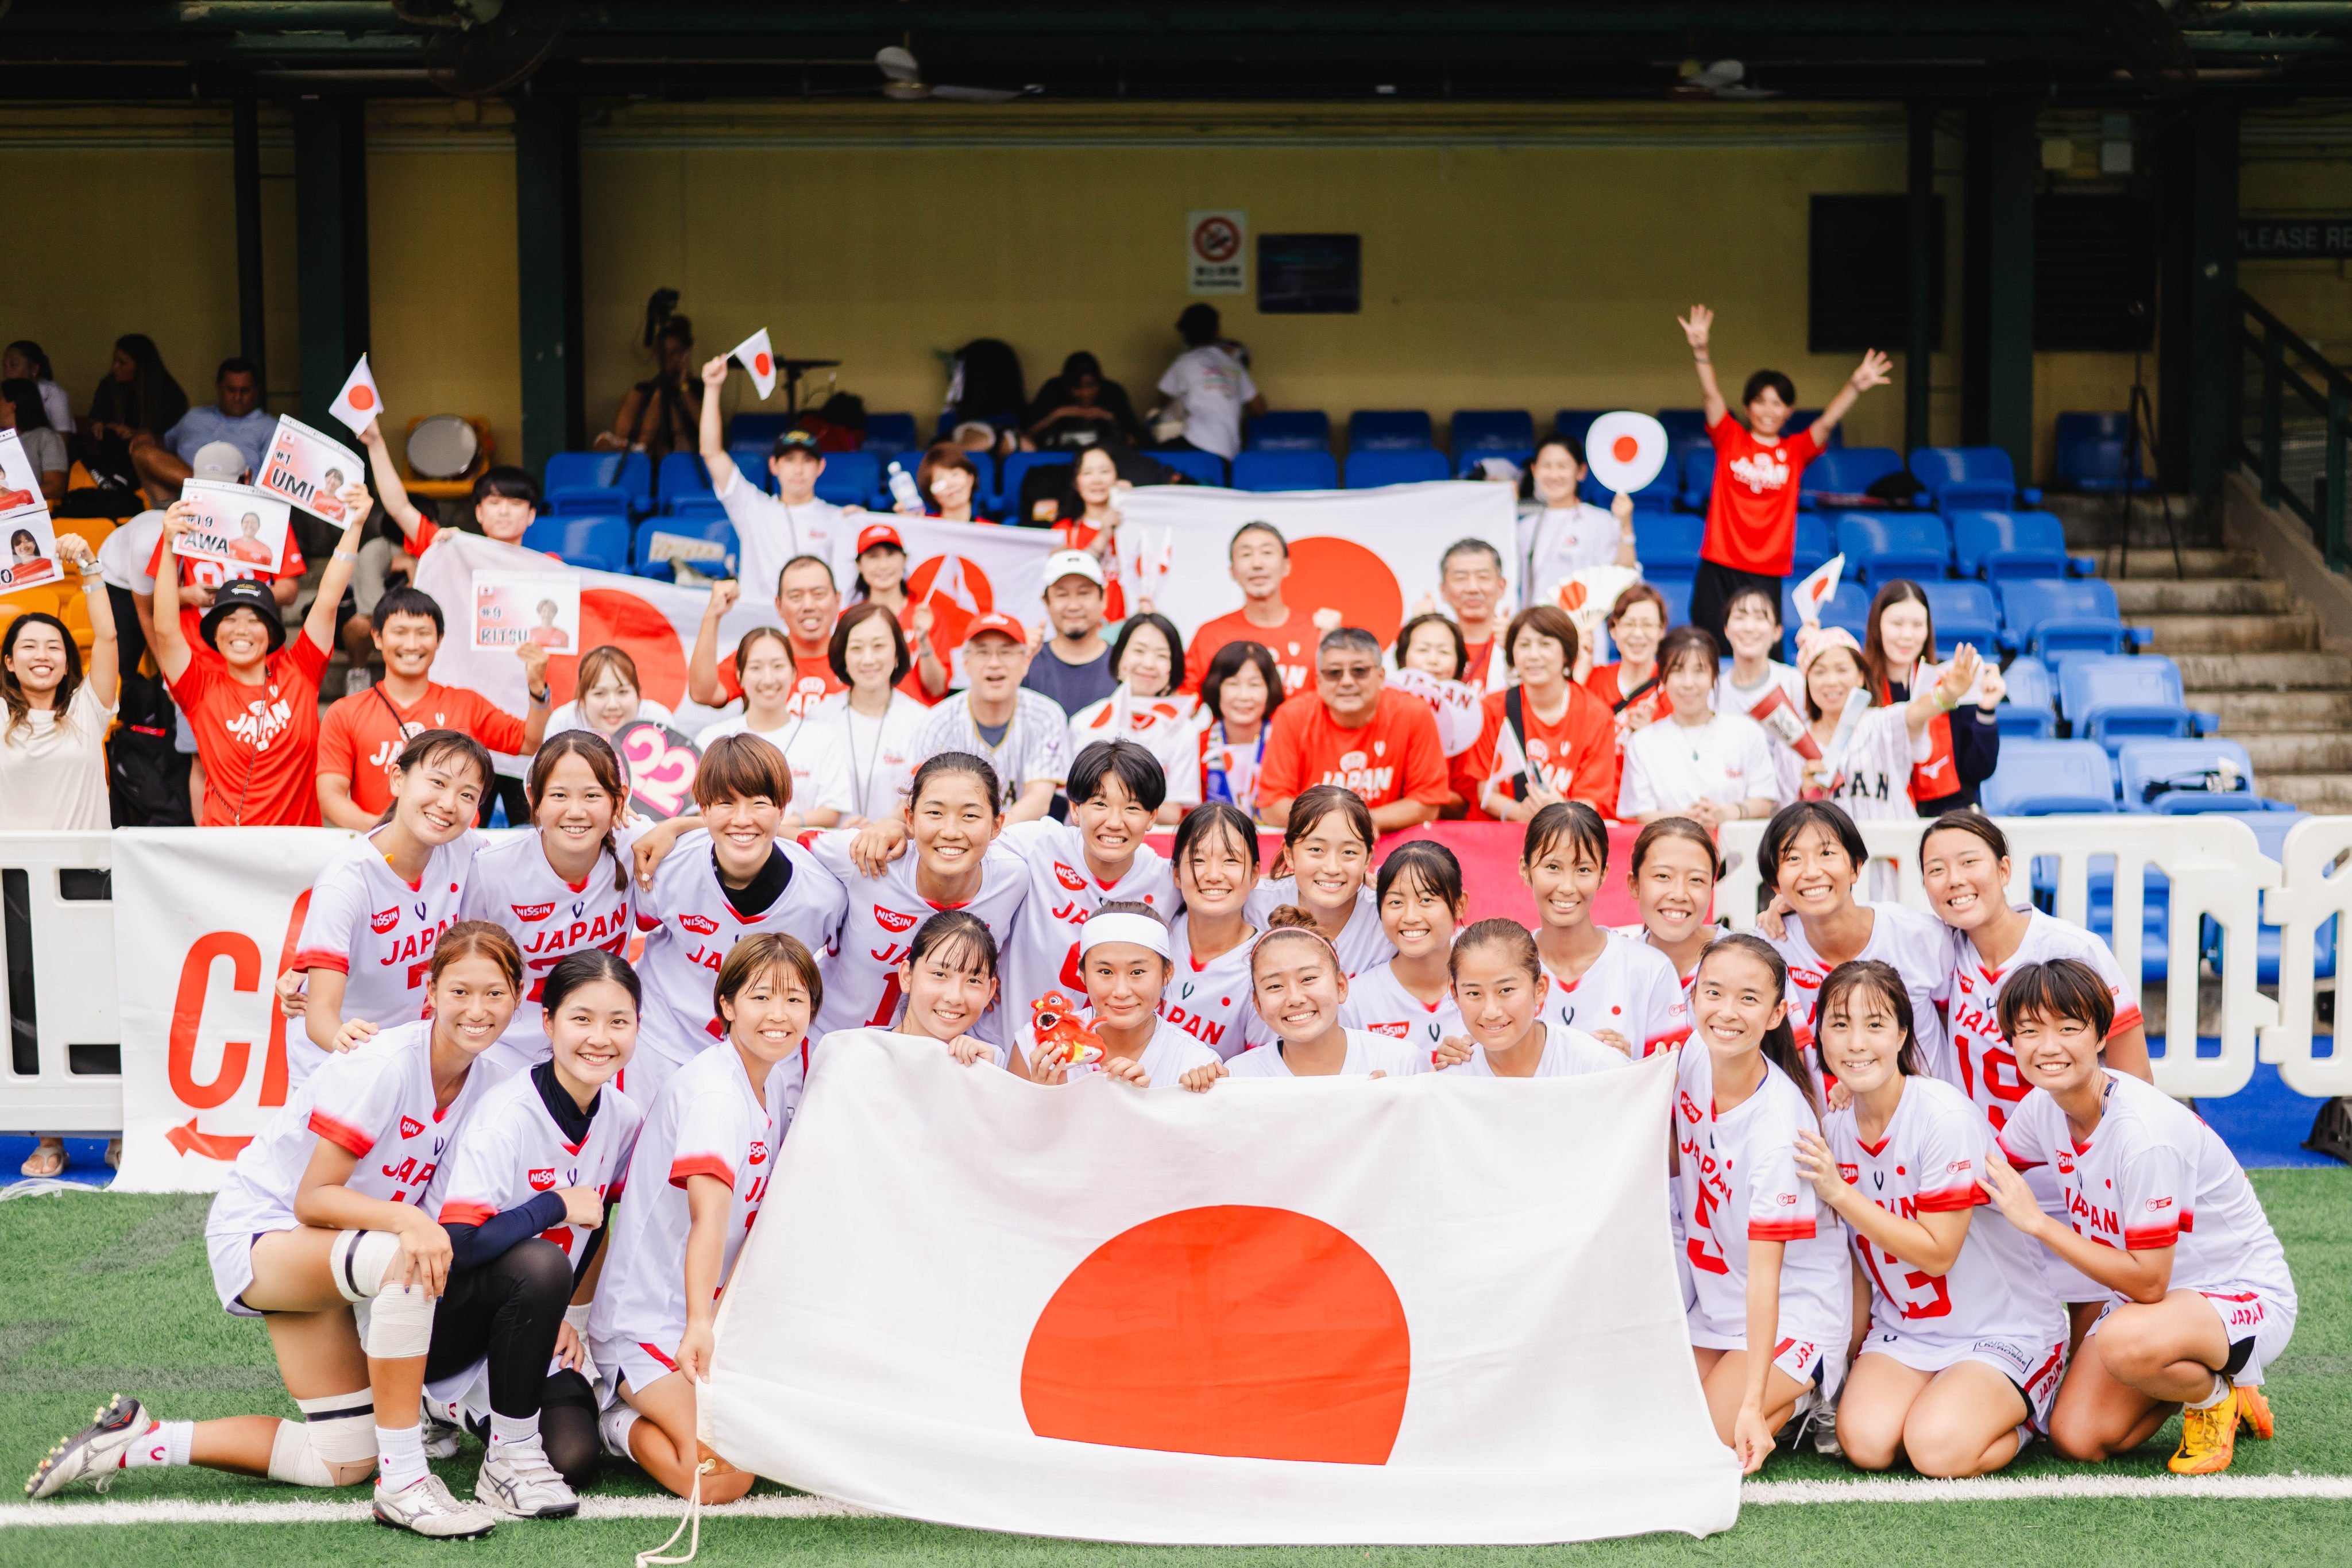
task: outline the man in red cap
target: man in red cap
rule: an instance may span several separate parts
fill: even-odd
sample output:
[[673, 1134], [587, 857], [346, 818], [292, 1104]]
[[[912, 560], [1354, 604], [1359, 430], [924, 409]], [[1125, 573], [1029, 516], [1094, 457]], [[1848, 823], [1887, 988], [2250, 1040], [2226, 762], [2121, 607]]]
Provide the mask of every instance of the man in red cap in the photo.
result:
[[1006, 823], [1042, 819], [1067, 773], [1068, 718], [1060, 706], [1044, 694], [1022, 686], [1032, 657], [1024, 628], [1011, 616], [992, 611], [971, 619], [959, 651], [967, 687], [939, 704], [916, 737], [913, 754], [922, 758], [947, 752], [965, 752], [989, 760], [999, 776]]

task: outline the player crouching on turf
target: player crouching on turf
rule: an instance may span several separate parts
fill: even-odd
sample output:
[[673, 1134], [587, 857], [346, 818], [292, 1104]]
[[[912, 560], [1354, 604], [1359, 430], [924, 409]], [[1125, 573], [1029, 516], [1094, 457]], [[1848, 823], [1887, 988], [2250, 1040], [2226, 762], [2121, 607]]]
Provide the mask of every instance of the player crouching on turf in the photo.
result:
[[519, 1518], [570, 1518], [598, 1468], [597, 1405], [583, 1338], [604, 1253], [600, 1245], [606, 1204], [619, 1197], [643, 1115], [613, 1083], [635, 1047], [641, 995], [639, 983], [625, 959], [589, 948], [562, 956], [547, 973], [540, 994], [548, 1059], [503, 1079], [486, 1096], [456, 1142], [438, 1217], [453, 1246], [452, 1269], [436, 1319], [426, 1365], [426, 1406], [452, 1456], [460, 1425], [488, 1440], [475, 1496], [499, 1512]]
[[520, 990], [521, 956], [506, 931], [484, 922], [457, 922], [440, 934], [428, 971], [429, 1018], [383, 1030], [353, 1019], [328, 1058], [238, 1158], [207, 1219], [206, 1238], [217, 1295], [231, 1315], [264, 1318], [288, 1392], [305, 1415], [300, 1423], [257, 1415], [199, 1422], [157, 1422], [136, 1399], [117, 1398], [84, 1430], [53, 1448], [27, 1483], [31, 1497], [47, 1497], [77, 1479], [107, 1487], [122, 1468], [193, 1464], [311, 1487], [352, 1486], [376, 1471], [373, 1516], [385, 1524], [439, 1538], [481, 1536], [497, 1522], [488, 1508], [457, 1500], [426, 1467], [418, 1418], [436, 1300], [450, 1280], [452, 1239], [422, 1208], [442, 1161], [499, 1077], [478, 1059], [505, 1031]]
[[[2205, 1475], [2228, 1468], [2242, 1420], [2262, 1439], [2273, 1435], [2273, 1415], [2260, 1390], [2263, 1370], [2286, 1348], [2297, 1313], [2296, 1295], [2282, 1248], [2246, 1176], [2221, 1139], [2196, 1115], [2153, 1086], [2100, 1062], [2115, 1006], [2107, 984], [2089, 965], [2067, 958], [2016, 970], [2000, 994], [2000, 1026], [2032, 1090], [2011, 1115], [1988, 1162], [1988, 1184], [2008, 1222], [2114, 1294], [2074, 1353], [2049, 1422], [2053, 1444], [2065, 1458], [2094, 1462], [2138, 1447], [2179, 1407], [2184, 1426], [2173, 1472]], [[2047, 1214], [2014, 1168], [2053, 1163], [2069, 1225]]]
[[710, 1376], [718, 1299], [764, 1196], [800, 1082], [798, 1062], [824, 990], [815, 959], [799, 939], [776, 931], [743, 936], [725, 954], [713, 990], [713, 1007], [726, 1027], [726, 1037], [677, 1068], [648, 1111], [631, 1162], [636, 1172], [614, 1216], [608, 1258], [589, 1319], [590, 1352], [610, 1384], [612, 1400], [600, 1420], [607, 1451], [633, 1459], [676, 1495], [688, 1496], [700, 1468], [703, 1504], [733, 1502], [756, 1479], [712, 1455], [698, 1458], [695, 1384]]

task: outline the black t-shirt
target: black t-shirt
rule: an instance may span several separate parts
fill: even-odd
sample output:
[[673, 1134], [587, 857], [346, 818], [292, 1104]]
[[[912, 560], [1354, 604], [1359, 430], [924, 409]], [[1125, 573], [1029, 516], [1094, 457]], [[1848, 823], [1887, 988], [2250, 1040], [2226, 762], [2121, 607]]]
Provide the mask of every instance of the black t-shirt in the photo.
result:
[[1049, 697], [1061, 707], [1066, 716], [1073, 716], [1087, 705], [1110, 696], [1118, 683], [1111, 671], [1109, 648], [1086, 663], [1068, 664], [1056, 656], [1051, 640], [1034, 658], [1022, 685]]

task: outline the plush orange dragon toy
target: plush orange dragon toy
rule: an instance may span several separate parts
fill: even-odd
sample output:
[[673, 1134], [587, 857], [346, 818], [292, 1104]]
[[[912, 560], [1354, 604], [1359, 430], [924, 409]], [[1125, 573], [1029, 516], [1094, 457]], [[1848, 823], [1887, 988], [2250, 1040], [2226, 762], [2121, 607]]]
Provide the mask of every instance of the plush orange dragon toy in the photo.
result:
[[1092, 1028], [1076, 1016], [1076, 1005], [1059, 991], [1050, 991], [1032, 1003], [1033, 1028], [1039, 1048], [1037, 1059], [1041, 1064], [1075, 1068], [1097, 1063], [1105, 1054], [1101, 1040]]

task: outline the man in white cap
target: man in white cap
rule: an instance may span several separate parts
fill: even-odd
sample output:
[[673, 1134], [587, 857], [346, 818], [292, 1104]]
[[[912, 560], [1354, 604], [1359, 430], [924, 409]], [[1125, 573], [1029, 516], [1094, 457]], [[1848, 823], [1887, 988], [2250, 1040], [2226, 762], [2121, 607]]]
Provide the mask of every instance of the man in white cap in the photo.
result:
[[1104, 636], [1107, 583], [1100, 561], [1090, 552], [1072, 550], [1055, 552], [1045, 563], [1044, 599], [1052, 633], [1031, 661], [1022, 685], [1051, 699], [1067, 713], [1075, 713], [1109, 696], [1118, 684], [1110, 667], [1110, 648]]

